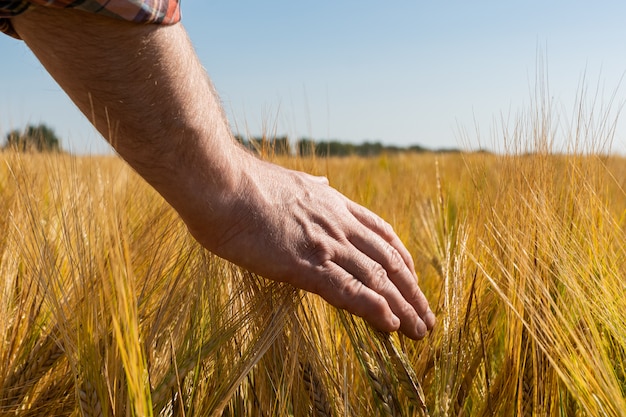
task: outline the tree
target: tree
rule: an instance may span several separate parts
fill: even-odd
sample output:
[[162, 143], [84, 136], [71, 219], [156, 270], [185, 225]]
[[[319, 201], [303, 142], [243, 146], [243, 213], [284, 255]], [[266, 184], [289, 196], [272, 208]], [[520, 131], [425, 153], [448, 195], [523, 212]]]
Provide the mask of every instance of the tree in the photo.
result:
[[55, 152], [60, 151], [60, 141], [53, 129], [44, 124], [37, 125], [28, 125], [23, 131], [13, 130], [7, 134], [6, 139], [5, 149], [11, 149], [24, 152]]

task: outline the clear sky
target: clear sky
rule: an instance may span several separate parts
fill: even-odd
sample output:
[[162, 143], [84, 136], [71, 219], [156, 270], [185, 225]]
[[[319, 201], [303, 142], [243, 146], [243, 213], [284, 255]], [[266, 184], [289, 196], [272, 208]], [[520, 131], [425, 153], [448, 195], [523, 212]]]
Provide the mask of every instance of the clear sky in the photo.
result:
[[[614, 92], [613, 114], [626, 99], [626, 86], [619, 86], [626, 69], [626, 2], [620, 1], [446, 1], [321, 0], [312, 2], [278, 0], [230, 1], [183, 0], [183, 21], [202, 61], [217, 87], [235, 132], [256, 135], [265, 132], [296, 137], [328, 138], [357, 143], [367, 140], [399, 145], [420, 144], [429, 147], [502, 147], [501, 138], [494, 132], [494, 120], [504, 116], [512, 126], [515, 115], [529, 107], [537, 68], [544, 68], [549, 85], [549, 97], [565, 126], [571, 118], [583, 76], [591, 97], [599, 88], [598, 103], [606, 106]], [[53, 127], [62, 138], [64, 147], [80, 153], [106, 151], [108, 147], [41, 67], [23, 43], [4, 36], [0, 38], [0, 134], [29, 123], [43, 122]], [[621, 152], [626, 148], [626, 130], [620, 125], [613, 148]]]

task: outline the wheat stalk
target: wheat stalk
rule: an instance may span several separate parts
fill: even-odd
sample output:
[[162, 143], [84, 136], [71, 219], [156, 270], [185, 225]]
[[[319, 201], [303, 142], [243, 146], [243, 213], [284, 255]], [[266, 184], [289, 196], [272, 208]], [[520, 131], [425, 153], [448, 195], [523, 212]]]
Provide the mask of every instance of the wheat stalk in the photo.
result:
[[326, 391], [317, 374], [309, 362], [308, 361], [304, 363], [300, 363], [302, 370], [305, 387], [310, 396], [313, 403], [316, 416], [321, 417], [331, 417], [332, 415], [331, 408]]

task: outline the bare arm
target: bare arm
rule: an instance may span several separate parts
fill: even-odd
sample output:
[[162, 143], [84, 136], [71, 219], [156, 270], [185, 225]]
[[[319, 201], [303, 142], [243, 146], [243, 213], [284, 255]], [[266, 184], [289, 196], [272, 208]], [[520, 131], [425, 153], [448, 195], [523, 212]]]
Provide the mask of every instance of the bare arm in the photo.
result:
[[400, 330], [411, 338], [422, 338], [434, 323], [434, 317], [418, 285], [411, 256], [388, 224], [371, 212], [346, 198], [328, 185], [327, 181], [261, 161], [240, 148], [233, 139], [214, 90], [181, 25], [168, 26], [138, 25], [70, 10], [58, 10], [36, 7], [13, 20], [15, 29], [50, 73], [82, 111], [125, 160], [157, 190], [178, 211], [196, 239], [214, 253], [267, 278], [288, 282], [300, 288], [319, 294], [332, 304], [363, 317], [382, 331]]

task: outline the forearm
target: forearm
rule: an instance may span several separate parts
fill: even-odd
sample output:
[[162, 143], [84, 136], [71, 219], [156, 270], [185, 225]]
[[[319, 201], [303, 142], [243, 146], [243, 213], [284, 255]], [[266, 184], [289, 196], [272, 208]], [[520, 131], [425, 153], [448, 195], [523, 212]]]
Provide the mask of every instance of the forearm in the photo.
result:
[[238, 181], [237, 163], [231, 159], [241, 157], [241, 151], [233, 140], [215, 92], [196, 56], [183, 28], [179, 25], [172, 26], [138, 25], [100, 17], [76, 11], [65, 11], [43, 8], [33, 8], [33, 10], [15, 19], [14, 25], [19, 34], [54, 78], [106, 139], [111, 143], [120, 155], [178, 209], [188, 204], [178, 204], [177, 199], [186, 199], [193, 189], [231, 190]]
[[435, 321], [423, 293], [419, 289], [411, 255], [389, 225], [375, 214], [351, 201], [328, 185], [327, 181], [266, 163], [250, 156], [233, 140], [216, 95], [181, 26], [162, 27], [136, 25], [74, 11], [34, 8], [14, 19], [14, 27], [50, 73], [78, 106], [123, 157], [179, 212], [196, 239], [214, 253], [267, 278], [289, 282], [300, 288], [317, 293], [333, 304], [360, 315], [381, 330], [400, 330], [412, 338], [422, 338]]

